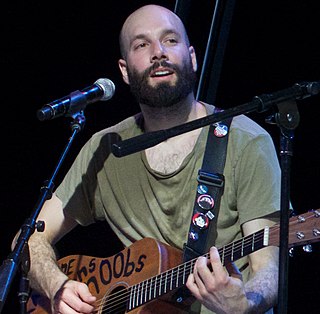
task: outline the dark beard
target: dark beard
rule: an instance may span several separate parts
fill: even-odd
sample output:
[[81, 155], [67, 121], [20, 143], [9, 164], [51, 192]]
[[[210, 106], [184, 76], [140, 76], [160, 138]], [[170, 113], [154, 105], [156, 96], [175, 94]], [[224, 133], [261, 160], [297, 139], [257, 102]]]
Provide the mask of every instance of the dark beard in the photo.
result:
[[[189, 95], [193, 91], [197, 78], [192, 66], [191, 60], [187, 60], [181, 68], [175, 65], [169, 64], [165, 61], [154, 64], [152, 67], [146, 70], [141, 75], [135, 70], [128, 70], [128, 74], [129, 78], [131, 91], [139, 103], [155, 108], [163, 108], [170, 107], [178, 103]], [[167, 82], [158, 83], [155, 87], [148, 85], [148, 78], [151, 72], [161, 66], [172, 69], [176, 72], [177, 78], [176, 86], [172, 86]]]

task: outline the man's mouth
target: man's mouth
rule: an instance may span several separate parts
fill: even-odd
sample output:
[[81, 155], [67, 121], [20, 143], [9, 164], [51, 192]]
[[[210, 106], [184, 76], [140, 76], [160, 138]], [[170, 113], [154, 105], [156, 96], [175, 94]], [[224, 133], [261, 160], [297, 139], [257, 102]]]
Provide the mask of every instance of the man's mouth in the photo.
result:
[[153, 70], [150, 74], [151, 77], [162, 77], [170, 75], [171, 75], [175, 72], [171, 69], [166, 68], [164, 69], [159, 69]]

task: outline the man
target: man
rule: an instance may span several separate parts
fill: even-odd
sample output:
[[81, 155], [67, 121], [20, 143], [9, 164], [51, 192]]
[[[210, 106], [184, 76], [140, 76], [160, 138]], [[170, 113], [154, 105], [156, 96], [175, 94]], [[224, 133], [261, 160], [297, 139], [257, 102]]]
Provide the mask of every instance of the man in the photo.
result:
[[[201, 166], [208, 128], [199, 129], [169, 139], [144, 151], [121, 158], [116, 158], [111, 154], [107, 139], [109, 134], [118, 133], [123, 140], [147, 132], [170, 128], [213, 113], [214, 107], [195, 100], [193, 90], [196, 78], [197, 63], [194, 49], [190, 44], [184, 27], [180, 19], [168, 9], [154, 5], [147, 5], [135, 11], [126, 20], [120, 34], [121, 59], [119, 65], [124, 80], [130, 87], [141, 107], [141, 114], [129, 118], [115, 126], [97, 133], [83, 148], [69, 172], [50, 200], [46, 202], [38, 218], [45, 221], [46, 227], [44, 233], [36, 232], [30, 239], [31, 266], [30, 275], [33, 288], [43, 293], [51, 300], [54, 313], [92, 313], [96, 299], [85, 284], [71, 280], [58, 268], [52, 246], [79, 223], [85, 225], [105, 219], [123, 243], [127, 246], [145, 237], [152, 237], [180, 249], [187, 240], [197, 183], [196, 178]], [[280, 171], [275, 152], [270, 136], [256, 124], [244, 116], [234, 118], [231, 126], [225, 172], [225, 190], [222, 198], [217, 230], [216, 246], [224, 245], [272, 224], [279, 205], [280, 181]], [[278, 250], [274, 247], [268, 247], [251, 254], [239, 262], [242, 271], [242, 277], [234, 264], [222, 265], [217, 250], [214, 246], [210, 251], [210, 260], [204, 257], [198, 259], [186, 285], [190, 292], [203, 304], [202, 313], [262, 313], [275, 306], [277, 294]]]

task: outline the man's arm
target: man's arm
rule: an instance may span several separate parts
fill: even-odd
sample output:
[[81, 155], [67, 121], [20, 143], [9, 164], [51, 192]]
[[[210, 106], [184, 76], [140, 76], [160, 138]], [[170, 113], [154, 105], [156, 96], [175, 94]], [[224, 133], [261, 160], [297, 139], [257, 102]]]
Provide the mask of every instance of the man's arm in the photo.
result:
[[[278, 280], [279, 258], [279, 247], [270, 246], [249, 255], [250, 277], [248, 281], [245, 285], [246, 296], [250, 303], [251, 313], [263, 313], [277, 303], [278, 289]], [[265, 227], [274, 225], [274, 222], [266, 219], [258, 219], [245, 223], [243, 226], [243, 231], [245, 236], [253, 233], [264, 228]]]
[[65, 216], [61, 202], [53, 193], [53, 197], [45, 203], [39, 214], [38, 219], [44, 221], [45, 225], [44, 232], [36, 232], [30, 237], [29, 242], [30, 258], [31, 262], [29, 275], [31, 287], [47, 297], [51, 300], [52, 308], [54, 307], [56, 312], [63, 313], [71, 308], [83, 313], [91, 313], [93, 308], [91, 304], [97, 299], [91, 295], [86, 285], [75, 281], [68, 280], [68, 278], [59, 268], [56, 262], [56, 256], [53, 247], [54, 244], [77, 225], [76, 221], [66, 216]]
[[[246, 284], [243, 283], [240, 273], [234, 264], [227, 265], [226, 269], [222, 266], [219, 254], [217, 249], [214, 247], [210, 249], [210, 260], [200, 257], [195, 264], [194, 272], [188, 277], [187, 286], [196, 298], [209, 309], [218, 313], [263, 313], [276, 304], [278, 288], [278, 247], [267, 247], [249, 255], [250, 278]], [[270, 226], [274, 224], [271, 220], [263, 219], [257, 219], [243, 224], [243, 230], [244, 236], [251, 234], [263, 228], [267, 225]]]

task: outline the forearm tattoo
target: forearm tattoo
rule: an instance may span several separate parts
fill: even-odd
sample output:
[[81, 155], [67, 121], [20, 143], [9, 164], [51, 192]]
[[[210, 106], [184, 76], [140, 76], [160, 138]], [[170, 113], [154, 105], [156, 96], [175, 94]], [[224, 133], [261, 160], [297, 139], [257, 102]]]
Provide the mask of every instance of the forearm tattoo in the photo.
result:
[[264, 313], [275, 305], [277, 301], [278, 281], [278, 267], [270, 267], [267, 269], [261, 270], [251, 279], [246, 283], [245, 288], [247, 298], [252, 306], [250, 313]]

